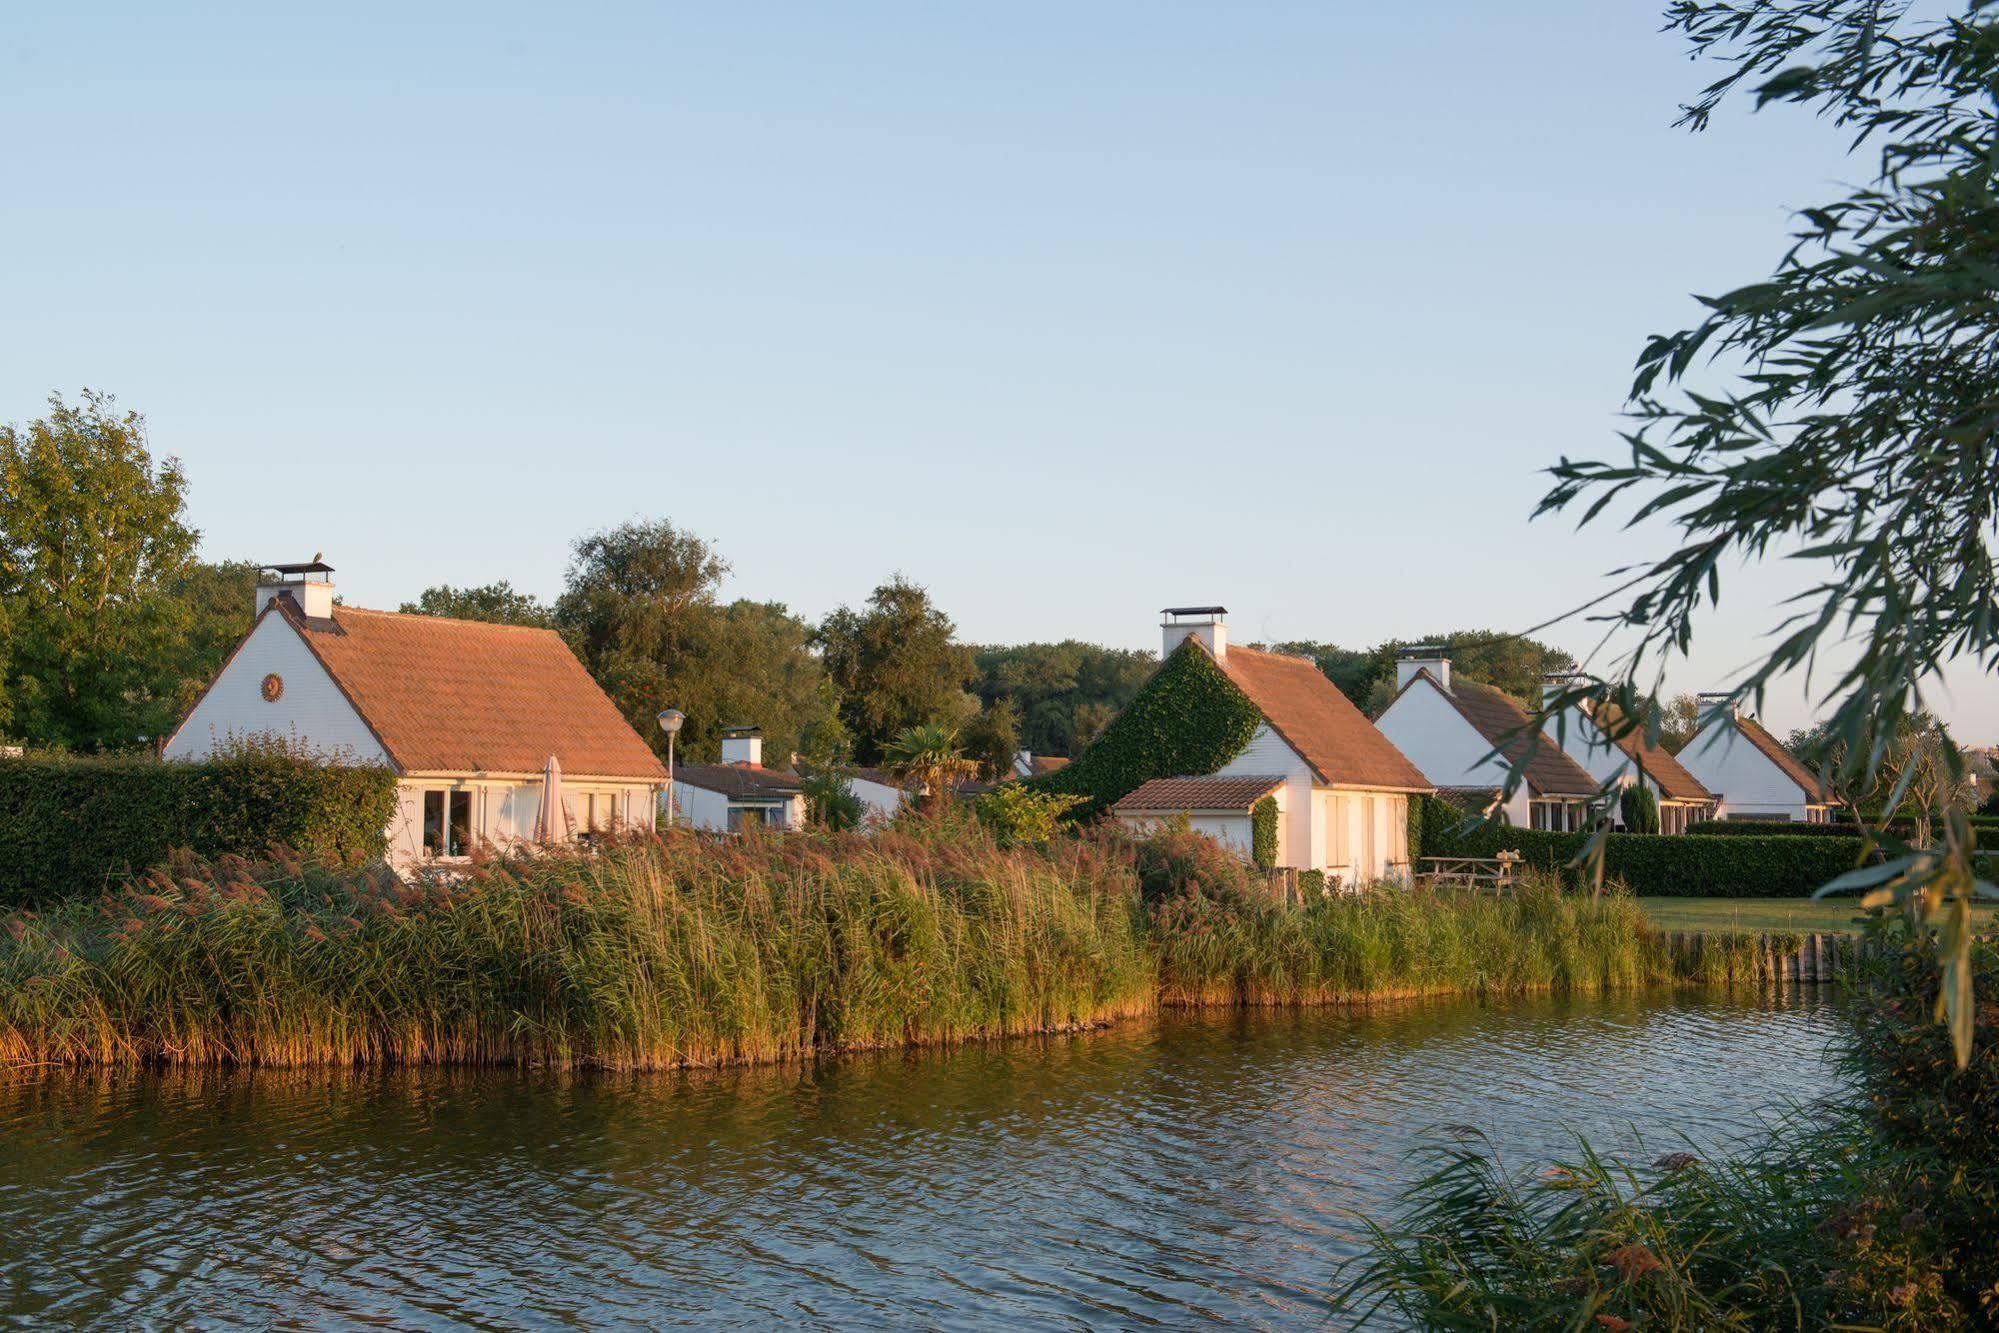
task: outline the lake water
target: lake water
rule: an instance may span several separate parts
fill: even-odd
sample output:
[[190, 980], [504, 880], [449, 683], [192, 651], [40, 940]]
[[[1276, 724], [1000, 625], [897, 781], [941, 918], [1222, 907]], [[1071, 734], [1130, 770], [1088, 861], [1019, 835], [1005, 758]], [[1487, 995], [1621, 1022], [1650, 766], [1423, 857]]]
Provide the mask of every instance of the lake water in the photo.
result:
[[1631, 1152], [1716, 1144], [1754, 1128], [1761, 1113], [1826, 1092], [1830, 1002], [1809, 991], [1780, 1000], [1655, 997], [1425, 1005], [1378, 1010], [1186, 1015], [1084, 1036], [721, 1074], [597, 1076], [526, 1072], [60, 1074], [0, 1082], [0, 1312], [16, 1323], [570, 1326], [799, 1323], [846, 1326], [1323, 1324], [1337, 1259], [1353, 1251], [1359, 1212], [1380, 1213], [1410, 1176], [1405, 1154], [1425, 1126], [1456, 1121], [1489, 1129], [1521, 1164], [1569, 1150], [1576, 1132]]

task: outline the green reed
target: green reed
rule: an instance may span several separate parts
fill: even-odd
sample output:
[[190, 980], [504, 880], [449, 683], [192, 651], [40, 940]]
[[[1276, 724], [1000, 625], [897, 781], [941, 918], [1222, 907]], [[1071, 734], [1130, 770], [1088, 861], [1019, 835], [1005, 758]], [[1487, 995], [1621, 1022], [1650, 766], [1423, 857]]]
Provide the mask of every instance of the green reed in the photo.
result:
[[1322, 1003], [1418, 995], [1607, 990], [1675, 979], [1676, 962], [1627, 897], [1594, 900], [1533, 883], [1508, 898], [1386, 890], [1283, 909], [1247, 890], [1240, 869], [1199, 849], [1163, 882], [1150, 867], [1160, 846], [1111, 833], [1058, 840], [1046, 847], [1002, 847], [968, 823], [873, 833], [708, 839], [684, 832], [581, 854], [490, 859], [459, 875], [400, 880], [385, 869], [358, 873], [289, 860], [186, 862], [112, 895], [0, 919], [0, 1064], [85, 1063], [514, 1063], [627, 1068], [766, 1062], [832, 1051], [1063, 1031], [1146, 1013], [1161, 1005]]

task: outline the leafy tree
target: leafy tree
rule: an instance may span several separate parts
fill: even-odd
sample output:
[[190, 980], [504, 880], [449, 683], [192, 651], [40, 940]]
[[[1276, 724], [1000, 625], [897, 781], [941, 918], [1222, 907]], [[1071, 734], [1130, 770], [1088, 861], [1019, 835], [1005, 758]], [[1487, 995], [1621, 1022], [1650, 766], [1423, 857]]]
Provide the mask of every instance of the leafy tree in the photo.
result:
[[175, 631], [166, 641], [160, 663], [161, 688], [170, 696], [172, 716], [177, 719], [192, 706], [252, 624], [252, 606], [260, 568], [248, 561], [207, 562], [190, 561], [178, 574], [164, 582], [164, 593], [169, 602]]
[[890, 741], [914, 726], [931, 723], [955, 726], [977, 706], [964, 689], [975, 675], [971, 650], [955, 641], [955, 624], [934, 604], [925, 588], [897, 575], [875, 589], [863, 611], [842, 607], [826, 616], [817, 635], [828, 674], [840, 696], [840, 715], [853, 737], [856, 754], [864, 764], [881, 760]]
[[77, 405], [51, 395], [48, 415], [24, 426], [0, 426], [0, 600], [8, 605], [8, 687], [15, 732], [36, 743], [81, 750], [133, 747], [165, 730], [173, 718], [176, 681], [168, 664], [179, 625], [168, 588], [190, 562], [198, 534], [184, 523], [186, 478], [177, 459], [155, 462], [147, 446], [144, 418], [133, 412], [117, 413], [111, 397], [86, 389]]
[[[1725, 570], [1777, 552], [1815, 562], [1824, 577], [1794, 600], [1770, 651], [1736, 683], [1736, 698], [1759, 700], [1776, 677], [1814, 662], [1818, 647], [1839, 640], [1852, 654], [1827, 691], [1847, 782], [1871, 786], [1898, 728], [1925, 709], [1925, 683], [1959, 656], [1999, 670], [1999, 587], [1991, 543], [1999, 508], [1999, 267], [1993, 263], [1999, 230], [1999, 27], [1983, 0], [1970, 0], [1956, 16], [1911, 18], [1907, 7], [1873, 0], [1675, 0], [1667, 23], [1724, 70], [1683, 113], [1681, 123], [1700, 131], [1727, 97], [1748, 90], [1757, 104], [1805, 105], [1873, 155], [1873, 179], [1801, 213], [1772, 275], [1703, 300], [1707, 313], [1695, 326], [1651, 338], [1636, 364], [1627, 459], [1560, 461], [1539, 513], [1581, 508], [1587, 524], [1622, 497], [1634, 501], [1629, 522], [1653, 516], [1679, 529], [1678, 550], [1628, 569], [1598, 614], [1627, 635], [1628, 650], [1603, 681], [1581, 684], [1562, 705], [1586, 696], [1635, 704], [1667, 660], [1687, 650], [1698, 614], [1718, 600]], [[1969, 1058], [1973, 1021], [1970, 906], [1976, 886], [1968, 825], [1955, 816], [1944, 822], [1941, 856], [1910, 850], [1828, 887], [1872, 889], [1862, 903], [1899, 902], [1941, 923], [1942, 1002], [1961, 1064]], [[1945, 740], [1941, 757], [1954, 776], [1964, 772], [1963, 756]]]
[[1068, 639], [1062, 642], [979, 647], [973, 655], [978, 674], [975, 690], [988, 708], [1001, 699], [1010, 701], [1019, 710], [1019, 745], [1037, 754], [1074, 755], [1123, 707], [1158, 667], [1158, 657], [1150, 651], [1115, 649]]
[[1391, 639], [1362, 652], [1309, 641], [1294, 641], [1275, 645], [1275, 650], [1308, 657], [1369, 717], [1378, 717], [1395, 695], [1396, 661], [1401, 651], [1419, 645], [1440, 645], [1451, 658], [1453, 677], [1494, 686], [1529, 707], [1539, 700], [1544, 675], [1573, 670], [1576, 662], [1568, 652], [1531, 638], [1487, 629], [1434, 634], [1412, 639]]
[[1884, 741], [1871, 782], [1855, 783], [1856, 770], [1846, 762], [1843, 739], [1835, 729], [1822, 725], [1790, 734], [1788, 747], [1812, 768], [1827, 775], [1837, 795], [1867, 816], [1886, 822], [1906, 817], [1915, 823], [1917, 846], [1928, 846], [1935, 832], [1935, 824], [1954, 810], [1970, 811], [1976, 804], [1977, 782], [1969, 770], [1954, 773], [1947, 756], [1954, 747], [1946, 726], [1935, 716], [1925, 713], [1905, 717]]
[[554, 624], [554, 609], [531, 594], [515, 589], [508, 580], [474, 587], [433, 586], [425, 589], [416, 601], [403, 603], [399, 609], [406, 614], [421, 614], [484, 622], [546, 627]]
[[1014, 758], [1019, 748], [1018, 711], [1012, 700], [1001, 697], [968, 721], [963, 730], [963, 742], [967, 755], [977, 763], [979, 777], [997, 782], [1010, 774]]
[[1671, 754], [1679, 753], [1698, 731], [1701, 713], [1698, 696], [1683, 692], [1673, 696], [1662, 704], [1659, 728], [1659, 740], [1661, 747]]
[[972, 804], [975, 817], [1004, 845], [1047, 842], [1057, 832], [1065, 815], [1087, 801], [1085, 797], [1044, 792], [1018, 782], [1008, 782], [980, 795]]
[[883, 766], [890, 776], [922, 793], [924, 806], [934, 814], [947, 805], [957, 784], [977, 774], [978, 762], [962, 753], [957, 730], [940, 723], [923, 723], [904, 729], [884, 747]]
[[678, 707], [688, 719], [677, 741], [678, 754], [696, 760], [717, 758], [723, 727], [753, 724], [763, 728], [766, 752], [780, 767], [829, 712], [821, 668], [810, 650], [810, 628], [781, 605], [742, 600], [723, 606], [715, 595], [728, 566], [706, 542], [665, 522], [632, 522], [587, 536], [576, 542], [566, 590], [555, 605], [555, 620], [587, 667], [637, 729], [663, 755], [667, 744], [654, 719], [663, 707]]
[[866, 813], [866, 805], [852, 789], [849, 776], [840, 770], [822, 770], [808, 774], [800, 780], [804, 791], [807, 820], [811, 825], [833, 831], [849, 831], [861, 827]]

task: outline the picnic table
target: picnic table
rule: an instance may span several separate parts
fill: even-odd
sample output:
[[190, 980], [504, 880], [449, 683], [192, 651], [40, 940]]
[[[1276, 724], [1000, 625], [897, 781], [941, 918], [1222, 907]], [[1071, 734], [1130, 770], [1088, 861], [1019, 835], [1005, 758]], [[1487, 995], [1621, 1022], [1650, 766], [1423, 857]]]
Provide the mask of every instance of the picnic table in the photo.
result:
[[1424, 857], [1422, 877], [1432, 886], [1462, 887], [1474, 890], [1508, 894], [1514, 887], [1516, 870], [1523, 858], [1519, 852], [1501, 852], [1492, 857]]

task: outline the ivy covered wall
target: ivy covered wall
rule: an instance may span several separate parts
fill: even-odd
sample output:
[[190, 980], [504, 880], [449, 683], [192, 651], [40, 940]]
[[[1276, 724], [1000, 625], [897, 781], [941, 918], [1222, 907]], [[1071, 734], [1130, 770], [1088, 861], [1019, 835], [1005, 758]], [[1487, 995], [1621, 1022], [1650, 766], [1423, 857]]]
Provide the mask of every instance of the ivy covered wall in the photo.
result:
[[1151, 778], [1210, 774], [1237, 756], [1247, 746], [1262, 719], [1258, 709], [1207, 654], [1190, 640], [1176, 650], [1092, 744], [1063, 769], [1029, 781], [1042, 791], [1081, 796], [1086, 801], [1072, 812], [1073, 817], [1093, 817]]

